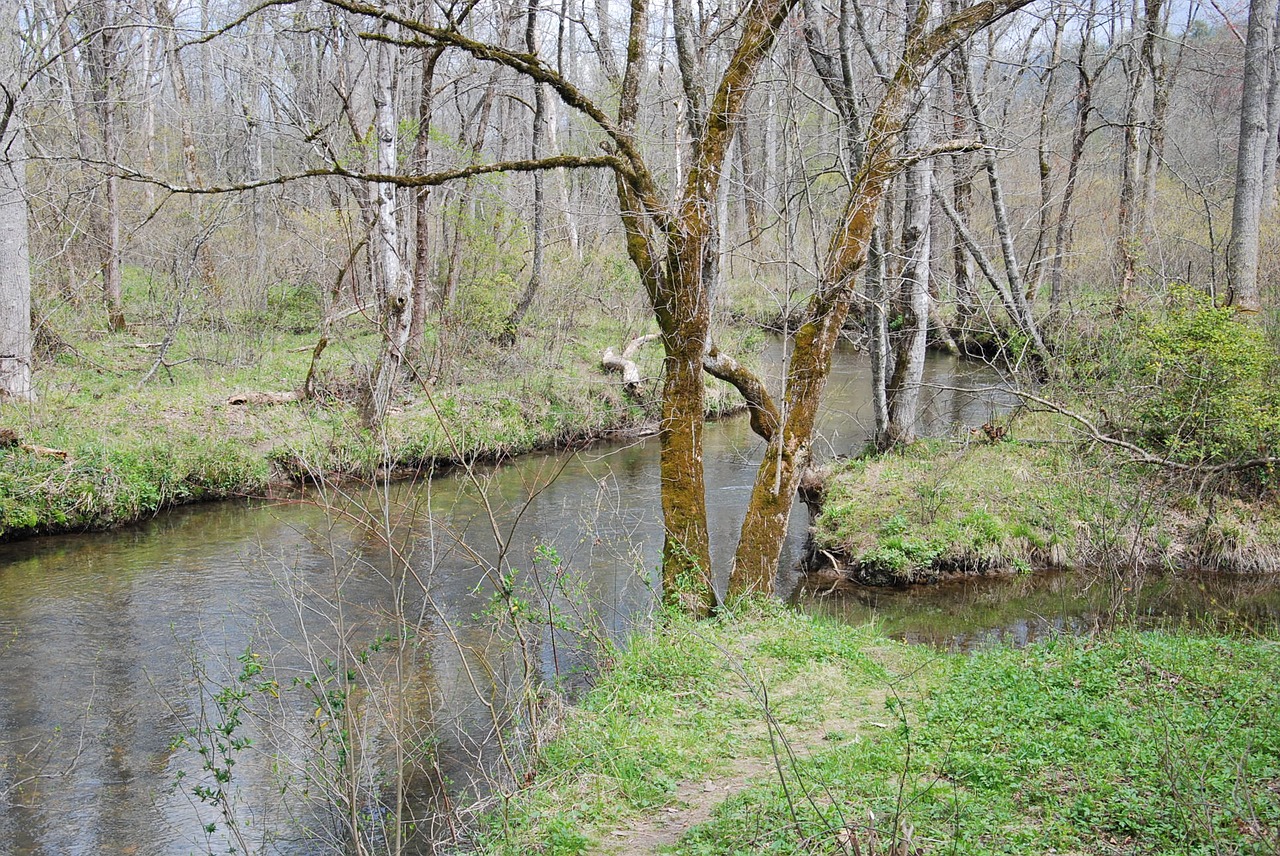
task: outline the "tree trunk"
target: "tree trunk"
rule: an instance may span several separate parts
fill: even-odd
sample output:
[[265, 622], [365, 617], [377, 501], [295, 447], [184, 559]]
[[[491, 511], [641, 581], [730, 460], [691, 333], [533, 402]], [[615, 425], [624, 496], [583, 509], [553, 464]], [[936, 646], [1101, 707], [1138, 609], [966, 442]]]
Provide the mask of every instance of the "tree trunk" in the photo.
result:
[[886, 281], [887, 275], [880, 228], [875, 228], [872, 233], [869, 244], [866, 283], [868, 298], [866, 310], [866, 322], [869, 340], [873, 426], [873, 443], [879, 445], [880, 438], [887, 433], [890, 422], [890, 413], [887, 392], [890, 385], [889, 373], [891, 369], [889, 327], [889, 294]]
[[1146, 226], [1142, 219], [1143, 205], [1141, 178], [1142, 102], [1146, 87], [1149, 67], [1146, 58], [1156, 34], [1162, 0], [1146, 0], [1145, 7], [1140, 7], [1139, 0], [1134, 0], [1132, 18], [1133, 40], [1125, 52], [1126, 86], [1121, 157], [1121, 182], [1117, 213], [1117, 254], [1120, 270], [1120, 278], [1117, 296], [1117, 307], [1125, 307], [1131, 299], [1143, 253], [1143, 236]]
[[[165, 34], [171, 80], [179, 108], [178, 113], [184, 176], [187, 183], [195, 188], [203, 186], [192, 118], [195, 112], [184, 65], [180, 54], [174, 15], [166, 0], [154, 0], [154, 13]], [[202, 285], [208, 289], [216, 288], [216, 268], [209, 242], [201, 240], [196, 249], [197, 274]], [[203, 228], [204, 207], [197, 198], [190, 201], [197, 228]]]
[[1070, 248], [1070, 213], [1084, 151], [1088, 136], [1088, 124], [1092, 111], [1094, 80], [1089, 74], [1086, 64], [1092, 51], [1092, 35], [1097, 0], [1090, 0], [1075, 63], [1078, 77], [1076, 92], [1073, 131], [1067, 174], [1057, 217], [1050, 277], [1050, 310], [1056, 314], [1065, 297], [1063, 282], [1065, 257]]
[[1241, 313], [1258, 313], [1262, 307], [1257, 279], [1262, 201], [1263, 158], [1265, 154], [1268, 128], [1267, 99], [1277, 5], [1277, 0], [1251, 0], [1244, 64], [1244, 75], [1234, 201], [1228, 264], [1229, 283], [1234, 293], [1234, 305]]
[[[1036, 357], [1047, 360], [1048, 352], [1029, 305], [1021, 267], [1018, 261], [1008, 210], [1005, 202], [999, 165], [980, 106], [974, 94], [971, 76], [967, 86], [967, 97], [978, 135], [983, 145], [982, 156], [992, 202], [993, 213], [1008, 289], [1006, 307], [1015, 326], [1029, 337]], [[971, 254], [982, 264], [975, 247], [970, 247]]]
[[[532, 255], [530, 277], [518, 301], [504, 323], [498, 342], [501, 347], [509, 348], [515, 345], [519, 328], [532, 305], [537, 293], [542, 286], [545, 248], [546, 212], [545, 173], [540, 170], [533, 173], [533, 191]], [[532, 128], [531, 158], [536, 160], [544, 156], [544, 144], [547, 122], [547, 91], [543, 84], [534, 82], [534, 110]], [[525, 45], [529, 55], [538, 56], [539, 44], [537, 22], [540, 0], [529, 0], [525, 39]]]
[[31, 381], [32, 353], [30, 267], [28, 241], [28, 210], [25, 176], [26, 167], [21, 105], [6, 93], [19, 91], [15, 79], [19, 68], [20, 48], [15, 4], [6, 4], [0, 19], [0, 74], [4, 75], [0, 89], [0, 399], [28, 400], [35, 397]]
[[1273, 49], [1271, 54], [1270, 75], [1267, 103], [1267, 125], [1266, 142], [1263, 161], [1263, 171], [1262, 210], [1264, 215], [1275, 210], [1280, 203], [1280, 199], [1277, 195], [1277, 175], [1280, 158], [1280, 5], [1278, 5], [1276, 17], [1273, 26]]
[[[374, 374], [369, 404], [365, 414], [366, 424], [370, 427], [380, 426], [384, 419], [393, 393], [397, 385], [408, 339], [412, 310], [410, 288], [401, 263], [398, 226], [396, 185], [389, 182], [376, 183], [376, 222], [373, 247], [378, 262], [373, 266], [379, 278], [379, 295], [381, 299], [382, 349]], [[397, 171], [396, 143], [397, 121], [393, 92], [398, 47], [378, 43], [372, 49], [377, 52], [373, 95], [374, 99], [377, 173], [389, 176]]]
[[1064, 7], [1054, 18], [1054, 35], [1050, 66], [1041, 81], [1043, 93], [1039, 115], [1037, 145], [1037, 154], [1040, 201], [1038, 210], [1036, 239], [1028, 263], [1029, 286], [1027, 292], [1027, 300], [1034, 303], [1038, 296], [1044, 280], [1051, 218], [1052, 196], [1052, 170], [1050, 143], [1050, 116], [1054, 109], [1054, 97], [1055, 83], [1061, 59], [1061, 47], [1067, 11]]
[[126, 326], [122, 300], [120, 211], [118, 179], [112, 166], [119, 162], [119, 129], [117, 125], [117, 60], [115, 14], [109, 0], [94, 0], [92, 18], [98, 30], [89, 40], [89, 67], [97, 109], [103, 156], [108, 165], [105, 183], [102, 277], [104, 302], [108, 316], [108, 329], [121, 332]]
[[[705, 394], [702, 359], [708, 332], [706, 307], [687, 306], [682, 313], [684, 320], [662, 335], [665, 350], [662, 416], [660, 426], [660, 462], [661, 496], [665, 530], [663, 554], [663, 595], [666, 602], [696, 616], [707, 615], [716, 605], [710, 553], [703, 459], [703, 429], [705, 421]], [[700, 268], [695, 267], [693, 276], [700, 276]]]
[[[956, 323], [962, 332], [968, 329], [978, 309], [973, 260], [958, 233], [953, 230], [952, 249], [952, 266], [956, 307]], [[968, 57], [961, 51], [956, 51], [947, 67], [951, 92], [952, 134], [955, 139], [964, 139], [970, 132], [966, 88], [969, 72], [965, 64]], [[976, 171], [973, 155], [967, 152], [960, 152], [952, 156], [952, 193], [955, 209], [963, 225], [968, 225], [972, 203], [973, 184]], [[948, 6], [953, 12], [957, 5], [953, 0]]]
[[[106, 140], [115, 134], [108, 134], [108, 117], [103, 116], [110, 93], [106, 52], [111, 45], [106, 26], [107, 8], [98, 0], [85, 6], [85, 28], [92, 31], [81, 46], [88, 73], [89, 87], [82, 89], [80, 73], [75, 64], [76, 46], [70, 27], [70, 13], [64, 0], [55, 0], [55, 11], [58, 17], [59, 54], [66, 76], [80, 157], [85, 164], [100, 159], [110, 162], [111, 155], [105, 150]], [[90, 240], [97, 258], [109, 329], [118, 330], [124, 327], [123, 312], [119, 305], [118, 222], [115, 229], [116, 239], [112, 239], [111, 196], [105, 182], [91, 193], [88, 212]], [[100, 126], [98, 135], [93, 130], [93, 105], [96, 105]]]
[[[903, 225], [901, 239], [903, 262], [899, 290], [903, 321], [896, 344], [893, 372], [886, 389], [889, 420], [885, 426], [877, 425], [877, 446], [884, 448], [914, 442], [926, 350], [929, 315], [929, 280], [931, 256], [932, 159], [920, 159], [906, 169], [904, 179]], [[921, 110], [912, 118], [905, 131], [904, 145], [907, 151], [922, 150], [928, 143], [930, 129], [926, 120], [927, 111]], [[930, 81], [921, 86], [920, 100], [927, 104], [932, 86]]]
[[[426, 312], [431, 290], [431, 268], [432, 264], [429, 217], [430, 188], [425, 186], [413, 190], [415, 232], [413, 278], [410, 325], [407, 346], [407, 354], [414, 357], [420, 353], [426, 326]], [[423, 49], [423, 67], [419, 94], [418, 113], [419, 127], [413, 155], [413, 168], [421, 173], [428, 169], [430, 153], [430, 135], [434, 109], [434, 91], [435, 69], [445, 49], [438, 47]]]

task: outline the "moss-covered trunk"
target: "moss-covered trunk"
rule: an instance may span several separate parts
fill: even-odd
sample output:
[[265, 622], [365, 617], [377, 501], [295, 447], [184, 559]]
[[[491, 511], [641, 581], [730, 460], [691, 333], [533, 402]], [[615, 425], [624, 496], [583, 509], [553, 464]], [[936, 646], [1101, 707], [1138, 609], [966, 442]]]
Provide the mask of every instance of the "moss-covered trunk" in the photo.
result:
[[919, 104], [921, 83], [933, 62], [995, 17], [1027, 1], [1013, 0], [1007, 3], [980, 3], [952, 16], [934, 30], [925, 32], [929, 4], [922, 4], [910, 31], [902, 60], [868, 127], [867, 155], [855, 177], [842, 220], [829, 246], [821, 285], [809, 303], [806, 322], [798, 331], [788, 371], [783, 425], [770, 442], [758, 473], [734, 558], [729, 587], [729, 596], [770, 592], [801, 476], [808, 464], [818, 409], [831, 366], [831, 356], [854, 296], [854, 283], [865, 262], [887, 184], [904, 165], [900, 154], [904, 124]]
[[660, 465], [661, 499], [665, 525], [663, 560], [664, 601], [694, 615], [708, 615], [716, 603], [712, 581], [702, 449], [705, 400], [701, 353], [706, 336], [705, 321], [699, 335], [698, 324], [685, 325], [664, 338], [667, 344], [662, 419], [660, 431], [661, 449]]

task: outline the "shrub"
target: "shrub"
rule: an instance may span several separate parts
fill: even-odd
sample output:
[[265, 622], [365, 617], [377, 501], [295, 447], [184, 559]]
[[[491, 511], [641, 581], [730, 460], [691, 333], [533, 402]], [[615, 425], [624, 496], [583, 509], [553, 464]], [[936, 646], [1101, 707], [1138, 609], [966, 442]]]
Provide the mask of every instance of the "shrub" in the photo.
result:
[[1260, 330], [1236, 320], [1233, 308], [1213, 306], [1204, 295], [1183, 288], [1174, 293], [1175, 305], [1164, 317], [1147, 326], [1139, 342], [1143, 388], [1149, 391], [1139, 397], [1134, 415], [1144, 444], [1153, 450], [1184, 463], [1222, 463], [1264, 456], [1280, 446], [1280, 403], [1274, 389], [1280, 362]]

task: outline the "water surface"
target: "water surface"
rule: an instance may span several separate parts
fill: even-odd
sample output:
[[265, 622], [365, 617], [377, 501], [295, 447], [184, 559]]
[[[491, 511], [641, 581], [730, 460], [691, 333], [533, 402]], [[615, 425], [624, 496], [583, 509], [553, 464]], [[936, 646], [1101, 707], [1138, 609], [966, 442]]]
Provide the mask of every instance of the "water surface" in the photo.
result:
[[[439, 768], [414, 770], [401, 785], [423, 820], [412, 849], [428, 853], [442, 794], [482, 793], [485, 778], [501, 774], [518, 749], [495, 740], [527, 664], [548, 679], [572, 682], [590, 663], [591, 638], [576, 631], [621, 635], [637, 613], [651, 609], [661, 542], [656, 437], [565, 453], [530, 455], [501, 466], [372, 488], [317, 491], [279, 499], [188, 507], [115, 532], [59, 536], [0, 546], [0, 854], [57, 854], [226, 852], [225, 813], [236, 816], [250, 848], [279, 853], [330, 853], [322, 838], [335, 824], [319, 794], [338, 780], [362, 784], [345, 810], [375, 820], [383, 810], [374, 796], [394, 788], [398, 753], [435, 755]], [[761, 449], [743, 417], [708, 426], [705, 455], [713, 556], [722, 576], [736, 537]], [[922, 429], [937, 434], [981, 424], [1004, 405], [984, 392], [1000, 379], [984, 367], [931, 357]], [[855, 454], [867, 438], [869, 374], [864, 358], [842, 349], [838, 354], [821, 425], [821, 456]], [[257, 689], [232, 736], [252, 736], [263, 751], [232, 751], [233, 775], [222, 799], [197, 796], [192, 783], [214, 784], [201, 754], [227, 722], [225, 687], [244, 689], [270, 677], [279, 688]], [[983, 618], [979, 595], [947, 588], [933, 594], [891, 594], [903, 614], [955, 611], [969, 617], [969, 635], [1003, 634], [1041, 608], [1037, 600]], [[523, 604], [564, 629], [534, 632], [525, 659], [492, 633], [494, 598], [510, 572]], [[782, 566], [789, 569], [799, 556], [806, 520], [797, 507]], [[957, 634], [903, 621], [902, 636], [913, 639]], [[354, 685], [335, 719], [325, 697], [345, 683]], [[819, 598], [805, 607], [847, 614], [853, 602]], [[317, 746], [345, 764], [341, 772], [315, 764]], [[335, 754], [335, 736], [346, 729], [352, 751]], [[247, 663], [268, 664], [264, 673], [237, 680]], [[795, 578], [786, 570], [778, 588], [790, 592]], [[994, 602], [1015, 597], [991, 589]]]

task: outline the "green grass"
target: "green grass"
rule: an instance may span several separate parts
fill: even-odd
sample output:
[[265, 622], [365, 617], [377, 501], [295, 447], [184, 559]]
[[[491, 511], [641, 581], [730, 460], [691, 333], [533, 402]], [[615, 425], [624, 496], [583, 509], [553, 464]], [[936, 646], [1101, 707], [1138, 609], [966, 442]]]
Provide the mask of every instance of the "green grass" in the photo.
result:
[[858, 727], [848, 718], [870, 711], [884, 718], [882, 699], [886, 682], [913, 681], [891, 675], [905, 658], [917, 668], [931, 655], [888, 643], [869, 628], [853, 629], [814, 621], [774, 605], [750, 608], [743, 618], [699, 623], [680, 618], [668, 618], [656, 632], [638, 634], [612, 661], [592, 691], [566, 714], [562, 735], [542, 749], [532, 763], [537, 785], [519, 792], [489, 816], [480, 838], [487, 853], [586, 853], [607, 830], [643, 819], [674, 802], [678, 783], [762, 768], [770, 762], [770, 739], [763, 715], [760, 678], [767, 682], [773, 714], [786, 728], [821, 737], [833, 729]]
[[[657, 851], [684, 854], [825, 853], [884, 853], [906, 833], [923, 853], [1135, 853], [1140, 854], [1273, 853], [1280, 833], [1280, 646], [1275, 641], [1125, 632], [1089, 639], [1061, 638], [1023, 650], [999, 649], [971, 656], [945, 655], [888, 641], [873, 628], [830, 624], [767, 607], [697, 626], [675, 619], [635, 639], [535, 760], [536, 784], [509, 795], [489, 817], [480, 842], [488, 853], [631, 852], [623, 844], [669, 811], [704, 819]], [[777, 738], [786, 738], [792, 758], [782, 751], [780, 778], [766, 720], [766, 698]], [[708, 797], [686, 785], [706, 780], [718, 783]]]
[[[715, 818], [686, 837], [680, 852], [705, 854], [838, 852], [838, 840], [858, 839], [865, 851], [874, 837], [887, 843], [910, 827], [913, 842], [928, 852], [967, 854], [1078, 853], [1274, 853], [1280, 811], [1280, 650], [1275, 643], [1124, 633], [1096, 640], [1061, 639], [1021, 651], [1003, 649], [951, 663], [927, 698], [907, 702], [910, 713], [870, 745], [819, 750], [792, 774], [790, 802], [776, 781], [755, 784], [718, 808]], [[813, 794], [813, 803], [795, 795]]]
[[1139, 526], [1146, 521], [1142, 508], [1128, 509], [1132, 476], [1121, 472], [1118, 479], [1101, 476], [1101, 462], [1086, 460], [1065, 443], [1066, 432], [1045, 417], [1036, 422], [1026, 418], [1014, 423], [1015, 443], [925, 441], [895, 452], [846, 462], [831, 473], [822, 512], [815, 523], [815, 539], [820, 548], [847, 556], [861, 578], [885, 584], [926, 581], [948, 573], [985, 573], [1086, 560], [1105, 533], [1090, 530], [1090, 522], [1121, 521], [1132, 515]]
[[[379, 337], [369, 320], [353, 315], [336, 326], [319, 365], [318, 400], [274, 406], [236, 406], [225, 403], [236, 392], [289, 392], [302, 386], [318, 336], [311, 328], [319, 318], [314, 293], [280, 284], [267, 291], [264, 303], [223, 310], [214, 300], [193, 304], [164, 355], [165, 362], [149, 378], [177, 307], [142, 270], [126, 270], [128, 332], [106, 335], [93, 307], [64, 307], [46, 315], [57, 340], [45, 340], [35, 375], [38, 402], [0, 404], [0, 427], [15, 432], [23, 443], [67, 452], [66, 460], [13, 446], [0, 449], [0, 539], [71, 529], [102, 528], [142, 518], [174, 504], [239, 495], [260, 495], [272, 485], [325, 475], [367, 479], [389, 471], [406, 473], [444, 462], [500, 458], [540, 448], [591, 439], [653, 420], [662, 348], [651, 344], [639, 355], [643, 375], [650, 379], [646, 404], [635, 403], [599, 365], [606, 346], [620, 347], [644, 328], [597, 310], [535, 312], [515, 348], [504, 352], [471, 329], [454, 330], [434, 367], [425, 362], [394, 402], [383, 429], [375, 434], [364, 428], [354, 402], [378, 351]], [[708, 408], [712, 415], [736, 408], [735, 394], [718, 381], [708, 381]], [[747, 343], [750, 331], [729, 328], [721, 336], [738, 347]]]
[[825, 501], [814, 527], [815, 546], [841, 558], [843, 566], [864, 582], [888, 585], [934, 581], [944, 576], [1028, 571], [1045, 568], [1116, 565], [1169, 569], [1181, 567], [1249, 572], [1280, 571], [1280, 508], [1272, 501], [1236, 495], [1219, 485], [1206, 492], [1199, 481], [1131, 465], [1123, 453], [1084, 443], [1066, 418], [1044, 413], [1021, 413], [1009, 422], [1007, 439], [992, 443], [981, 435], [958, 441], [930, 440], [888, 453], [839, 463], [829, 472]]

